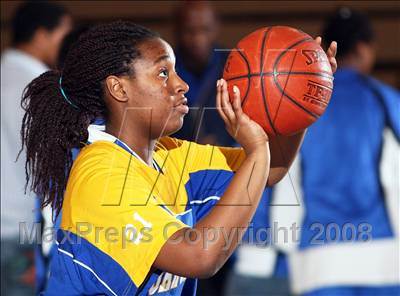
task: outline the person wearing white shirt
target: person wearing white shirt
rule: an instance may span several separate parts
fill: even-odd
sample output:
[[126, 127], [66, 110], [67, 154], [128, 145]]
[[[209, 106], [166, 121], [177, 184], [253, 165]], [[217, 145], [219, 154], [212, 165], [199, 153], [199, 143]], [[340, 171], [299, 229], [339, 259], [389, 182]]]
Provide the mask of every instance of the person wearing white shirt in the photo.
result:
[[21, 5], [17, 10], [11, 22], [13, 42], [13, 47], [4, 51], [1, 57], [1, 295], [33, 295], [34, 268], [32, 266], [33, 249], [36, 236], [36, 231], [33, 223], [35, 219], [35, 196], [29, 193], [29, 188], [25, 191], [25, 164], [22, 156], [16, 161], [18, 153], [21, 148], [20, 131], [24, 111], [21, 106], [21, 98], [24, 89], [32, 80], [48, 70], [56, 64], [60, 45], [65, 35], [71, 30], [72, 20], [65, 8], [56, 4], [44, 2], [37, 3], [28, 2]]

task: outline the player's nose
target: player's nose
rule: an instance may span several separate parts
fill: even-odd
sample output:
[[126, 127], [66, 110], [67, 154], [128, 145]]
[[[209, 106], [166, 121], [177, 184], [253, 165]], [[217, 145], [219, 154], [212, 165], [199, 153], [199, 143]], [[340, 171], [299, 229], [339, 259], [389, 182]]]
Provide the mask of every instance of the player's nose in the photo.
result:
[[189, 86], [177, 73], [176, 78], [175, 92], [178, 94], [186, 94], [189, 90]]

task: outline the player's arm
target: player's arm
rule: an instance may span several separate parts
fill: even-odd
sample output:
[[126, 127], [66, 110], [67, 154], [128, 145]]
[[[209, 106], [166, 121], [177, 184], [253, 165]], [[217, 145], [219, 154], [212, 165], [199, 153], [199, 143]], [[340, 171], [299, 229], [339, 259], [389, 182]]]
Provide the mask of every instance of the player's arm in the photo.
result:
[[179, 229], [163, 246], [154, 263], [154, 267], [179, 275], [189, 277], [208, 277], [213, 275], [225, 262], [235, 249], [253, 216], [260, 200], [268, 177], [270, 164], [268, 138], [262, 128], [248, 117], [241, 109], [239, 89], [235, 88], [235, 96], [233, 105], [229, 102], [229, 98], [226, 81], [220, 80], [217, 89], [217, 108], [226, 125], [228, 131], [244, 149], [246, 157], [234, 175], [228, 187], [215, 207], [201, 220], [195, 225], [194, 229], [188, 228]]
[[289, 136], [270, 136], [270, 149], [271, 159], [270, 174], [267, 182], [267, 186], [272, 186], [279, 182], [287, 173], [300, 147], [305, 134], [305, 130], [299, 133]]
[[[270, 145], [271, 163], [270, 172], [269, 177], [267, 182], [267, 186], [272, 186], [279, 182], [287, 173], [300, 147], [306, 131], [305, 130], [290, 136], [270, 136], [269, 141]], [[337, 46], [336, 42], [332, 42], [329, 47], [326, 53], [332, 69], [332, 73], [336, 72], [337, 66], [337, 62], [335, 57], [337, 50]], [[317, 37], [315, 40], [320, 46], [322, 41], [321, 37]]]

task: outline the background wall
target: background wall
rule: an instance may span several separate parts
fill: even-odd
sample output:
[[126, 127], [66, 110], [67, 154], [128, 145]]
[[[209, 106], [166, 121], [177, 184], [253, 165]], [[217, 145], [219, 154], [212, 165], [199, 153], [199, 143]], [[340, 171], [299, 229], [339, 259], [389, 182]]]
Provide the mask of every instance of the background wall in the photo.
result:
[[[260, 27], [274, 25], [287, 25], [296, 27], [314, 36], [320, 32], [322, 23], [336, 7], [344, 5], [364, 11], [371, 18], [377, 37], [377, 63], [373, 75], [400, 89], [400, 1], [213, 1], [214, 6], [220, 15], [222, 20], [220, 39], [220, 44], [228, 48], [233, 47], [240, 38]], [[179, 5], [179, 1], [58, 1], [70, 10], [77, 24], [88, 24], [119, 19], [131, 20], [156, 30], [168, 41], [174, 44], [173, 27], [173, 11]], [[21, 1], [1, 1], [1, 50], [8, 46], [10, 38], [9, 21], [15, 9]]]

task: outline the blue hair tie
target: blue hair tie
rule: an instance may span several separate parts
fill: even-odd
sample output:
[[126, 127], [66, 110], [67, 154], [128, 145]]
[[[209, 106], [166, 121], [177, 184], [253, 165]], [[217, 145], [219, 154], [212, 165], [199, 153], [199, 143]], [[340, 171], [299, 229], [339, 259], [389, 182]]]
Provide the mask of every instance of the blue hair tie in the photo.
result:
[[62, 87], [62, 76], [60, 76], [59, 83], [59, 87], [62, 95], [65, 101], [70, 105], [76, 109], [79, 110], [79, 107], [75, 105], [72, 101], [69, 100], [65, 93], [65, 92]]

